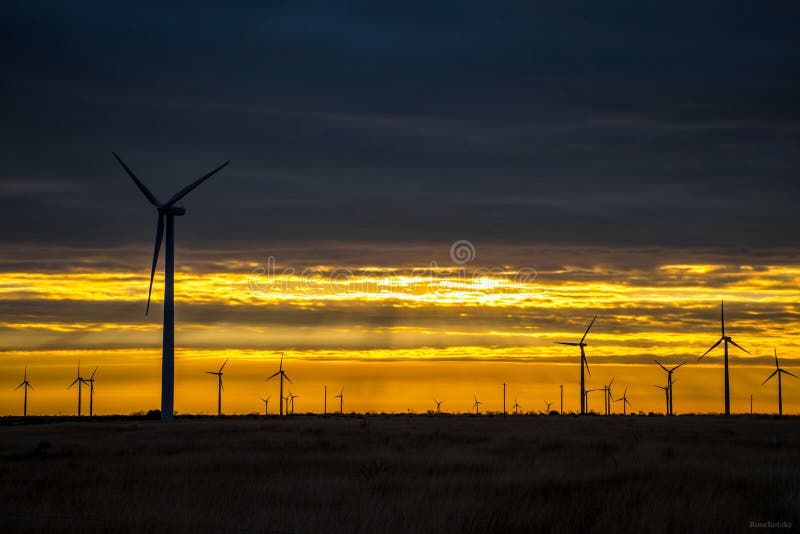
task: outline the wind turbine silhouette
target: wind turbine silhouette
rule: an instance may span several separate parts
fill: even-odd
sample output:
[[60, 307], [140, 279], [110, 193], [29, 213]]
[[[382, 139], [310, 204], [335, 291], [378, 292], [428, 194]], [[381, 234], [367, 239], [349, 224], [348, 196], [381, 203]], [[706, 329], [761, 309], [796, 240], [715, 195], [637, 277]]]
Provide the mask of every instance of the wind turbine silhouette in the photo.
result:
[[436, 405], [436, 413], [439, 414], [441, 413], [441, 405], [446, 401], [439, 401], [435, 398], [433, 399]]
[[334, 397], [337, 398], [340, 400], [340, 415], [343, 415], [343, 386], [339, 394]]
[[580, 347], [581, 361], [580, 384], [580, 398], [581, 414], [585, 414], [587, 410], [586, 405], [587, 398], [585, 386], [585, 380], [584, 369], [591, 376], [588, 366], [588, 363], [586, 359], [584, 347], [588, 345], [585, 342], [588, 333], [596, 319], [598, 315], [595, 315], [579, 342], [575, 343], [565, 342], [556, 342], [554, 343], [570, 346], [576, 346]]
[[656, 387], [665, 391], [665, 415], [669, 415], [670, 390], [670, 386], [660, 386], [656, 385], [653, 387]]
[[474, 407], [476, 411], [476, 415], [479, 415], [479, 407], [482, 402], [478, 400], [476, 395], [474, 393], [474, 403], [473, 407]]
[[81, 414], [81, 405], [82, 393], [81, 388], [82, 384], [86, 383], [85, 379], [81, 377], [80, 370], [80, 360], [78, 363], [78, 369], [77, 378], [69, 385], [67, 389], [69, 389], [77, 383], [78, 385], [78, 411], [77, 415], [80, 416]]
[[605, 393], [605, 414], [606, 416], [610, 415], [611, 409], [611, 403], [613, 399], [611, 392], [611, 386], [614, 381], [614, 377], [612, 377], [611, 381], [606, 385], [602, 388]]
[[514, 404], [512, 408], [513, 408], [515, 416], [516, 415], [518, 415], [518, 412], [521, 407], [517, 401], [516, 397], [514, 400]]
[[216, 375], [218, 378], [218, 416], [222, 416], [221, 409], [221, 396], [224, 389], [223, 384], [223, 369], [229, 360], [227, 358], [217, 372], [211, 371], [205, 371], [204, 373], [212, 375]]
[[89, 384], [90, 388], [90, 412], [89, 416], [92, 417], [93, 415], [93, 402], [94, 384], [95, 380], [94, 378], [95, 374], [99, 367], [100, 366], [96, 366], [89, 379], [87, 378], [85, 382]]
[[724, 342], [724, 384], [725, 406], [725, 414], [726, 416], [730, 415], [730, 399], [729, 376], [728, 351], [728, 344], [731, 344], [748, 354], [751, 353], [733, 341], [731, 337], [725, 335], [724, 311], [724, 301], [721, 301], [721, 338], [698, 359], [699, 361], [720, 344]]
[[23, 417], [27, 417], [27, 406], [28, 388], [33, 389], [33, 387], [30, 383], [27, 378], [27, 367], [25, 367], [23, 381], [14, 389], [17, 390], [21, 387], [24, 387], [24, 394], [23, 413]]
[[686, 364], [686, 362], [683, 362], [669, 369], [656, 360], [654, 360], [667, 374], [668, 399], [667, 404], [667, 415], [673, 415], [673, 390], [672, 385], [674, 382], [672, 378], [673, 372], [682, 366]]
[[291, 415], [294, 415], [294, 399], [299, 397], [299, 395], [295, 395], [290, 391], [289, 390], [288, 399], [288, 400], [290, 404], [291, 411]]
[[265, 405], [265, 416], [268, 416], [268, 403], [271, 398], [271, 395], [266, 398], [260, 398], [260, 400], [264, 401]]
[[[771, 378], [777, 374], [778, 378], [778, 396], [779, 416], [782, 416], [782, 383], [781, 374], [786, 374], [796, 378], [800, 378], [796, 375], [779, 367], [776, 348], [774, 348], [776, 370], [768, 377], [762, 382], [762, 386], [766, 384]], [[752, 395], [751, 397], [751, 407], [752, 405]], [[751, 410], [752, 413], [752, 407]]]
[[584, 395], [584, 400], [585, 408], [587, 413], [589, 412], [588, 401], [588, 394], [592, 392], [603, 391], [605, 391], [604, 388], [595, 388], [597, 389], [593, 389], [585, 390]]
[[282, 351], [280, 361], [279, 370], [269, 377], [264, 380], [267, 381], [277, 376], [279, 377], [280, 389], [279, 394], [281, 399], [280, 406], [279, 415], [284, 415], [283, 403], [285, 399], [283, 395], [283, 380], [286, 379], [289, 383], [293, 383], [291, 379], [288, 377], [283, 369], [282, 365], [284, 354]]
[[544, 401], [546, 405], [546, 414], [549, 414], [550, 412], [551, 404], [553, 403], [546, 401]]
[[186, 209], [177, 203], [190, 192], [206, 180], [228, 165], [230, 161], [224, 163], [179, 191], [162, 204], [155, 196], [136, 176], [117, 154], [112, 152], [114, 156], [149, 202], [157, 209], [158, 217], [157, 228], [146, 311], [146, 316], [149, 311], [153, 280], [166, 227], [165, 278], [163, 317], [161, 421], [169, 421], [173, 420], [174, 396], [174, 217], [185, 215]]
[[627, 405], [631, 405], [627, 398], [627, 387], [626, 387], [623, 394], [620, 398], [616, 399], [615, 402], [623, 401], [623, 415], [626, 415], [626, 407]]

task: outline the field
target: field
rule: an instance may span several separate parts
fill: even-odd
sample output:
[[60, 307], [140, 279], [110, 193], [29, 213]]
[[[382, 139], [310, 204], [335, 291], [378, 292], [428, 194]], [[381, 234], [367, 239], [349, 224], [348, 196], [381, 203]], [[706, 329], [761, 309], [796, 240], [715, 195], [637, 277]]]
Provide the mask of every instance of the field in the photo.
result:
[[4, 532], [216, 532], [323, 533], [649, 532], [730, 532], [775, 530], [751, 527], [750, 522], [788, 522], [795, 530], [800, 524], [800, 418], [682, 416], [678, 417], [440, 416], [295, 416], [286, 418], [178, 419], [174, 424], [128, 420], [0, 425], [0, 510]]

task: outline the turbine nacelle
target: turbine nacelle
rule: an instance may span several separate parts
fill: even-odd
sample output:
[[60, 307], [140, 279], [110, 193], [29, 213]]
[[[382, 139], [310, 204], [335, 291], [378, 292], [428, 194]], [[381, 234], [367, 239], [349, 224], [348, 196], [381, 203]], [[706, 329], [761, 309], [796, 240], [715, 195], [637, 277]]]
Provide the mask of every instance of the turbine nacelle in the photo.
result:
[[178, 206], [172, 205], [174, 206], [167, 206], [162, 208], [158, 208], [159, 214], [163, 215], [182, 216], [186, 214], [186, 209], [182, 206]]

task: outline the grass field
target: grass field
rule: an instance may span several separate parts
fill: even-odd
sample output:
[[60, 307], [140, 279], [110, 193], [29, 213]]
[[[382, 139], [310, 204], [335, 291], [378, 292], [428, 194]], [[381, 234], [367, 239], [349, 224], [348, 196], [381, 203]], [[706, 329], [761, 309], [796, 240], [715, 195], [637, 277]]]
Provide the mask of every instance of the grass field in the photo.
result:
[[[800, 518], [800, 418], [698, 417], [419, 416], [296, 416], [287, 418], [180, 419], [171, 425], [153, 421], [107, 420], [0, 426], [0, 510], [3, 532], [315, 532], [325, 533], [648, 532], [752, 532], [797, 530]], [[791, 522], [792, 529], [752, 528], [749, 522]]]

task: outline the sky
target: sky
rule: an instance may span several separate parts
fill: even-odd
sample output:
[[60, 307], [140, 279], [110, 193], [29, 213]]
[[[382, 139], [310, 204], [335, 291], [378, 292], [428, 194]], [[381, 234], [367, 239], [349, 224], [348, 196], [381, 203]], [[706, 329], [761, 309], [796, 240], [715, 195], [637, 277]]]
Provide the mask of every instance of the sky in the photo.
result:
[[[478, 392], [498, 411], [497, 385], [507, 381], [526, 409], [539, 410], [565, 387], [565, 409], [577, 409], [577, 356], [552, 341], [577, 339], [595, 314], [589, 354], [593, 388], [614, 378], [643, 412], [663, 410], [662, 372], [652, 361], [687, 362], [676, 386], [676, 411], [721, 411], [720, 353], [698, 358], [719, 336], [719, 306], [724, 298], [730, 334], [753, 355], [732, 352], [734, 409], [775, 410], [776, 384], [759, 385], [774, 367], [774, 349], [788, 371], [798, 371], [800, 248], [797, 244], [800, 54], [796, 2], [674, 2], [667, 4], [567, 2], [405, 2], [387, 6], [370, 2], [126, 3], [5, 2], [0, 9], [3, 42], [0, 201], [0, 413], [19, 412], [21, 371], [28, 364], [39, 401], [35, 413], [69, 413], [75, 392], [66, 390], [79, 360], [108, 381], [98, 411], [124, 413], [158, 407], [162, 276], [156, 275], [151, 315], [144, 315], [156, 214], [110, 154], [115, 150], [161, 200], [226, 160], [231, 164], [183, 200], [187, 215], [176, 220], [177, 411], [213, 412], [214, 385], [204, 373], [230, 357], [226, 395], [231, 412], [248, 413], [275, 387], [264, 381], [283, 350], [300, 376], [295, 387], [309, 410], [320, 410], [322, 386], [347, 389], [358, 411], [425, 411], [434, 396], [448, 397], [453, 410], [466, 411]], [[800, 414], [800, 385], [784, 379], [784, 410]]]

